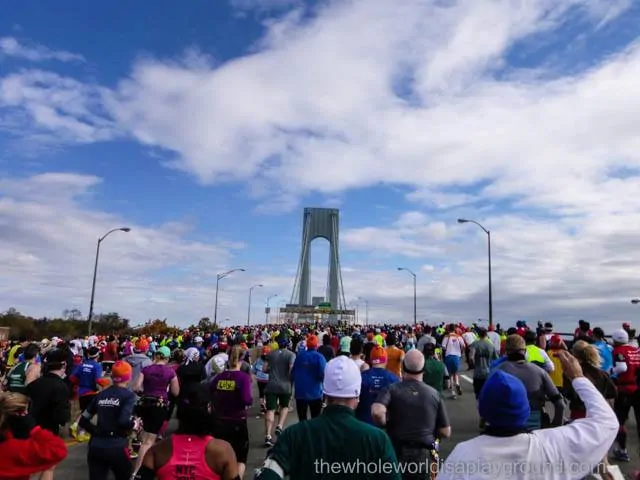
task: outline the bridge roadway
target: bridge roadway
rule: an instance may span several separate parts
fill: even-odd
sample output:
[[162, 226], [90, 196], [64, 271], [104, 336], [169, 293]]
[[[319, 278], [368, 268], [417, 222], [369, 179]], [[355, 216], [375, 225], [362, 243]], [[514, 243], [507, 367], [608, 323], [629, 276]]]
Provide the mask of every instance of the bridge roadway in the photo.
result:
[[[463, 395], [454, 400], [448, 398], [445, 392], [446, 404], [452, 427], [452, 438], [442, 441], [441, 452], [443, 459], [447, 456], [458, 442], [465, 441], [478, 435], [478, 419], [472, 387], [470, 371], [462, 376]], [[69, 442], [69, 451], [67, 459], [56, 468], [55, 478], [62, 480], [88, 480], [88, 475], [86, 460], [87, 447], [86, 443], [79, 443]], [[255, 401], [248, 422], [251, 445], [245, 479], [252, 479], [253, 469], [258, 467], [264, 459], [265, 451], [262, 444], [264, 439], [264, 420], [258, 416], [259, 410]], [[632, 456], [632, 462], [620, 465], [622, 471], [629, 479], [633, 471], [640, 467], [638, 456], [639, 443], [635, 433], [635, 422], [631, 422], [629, 451]], [[297, 422], [297, 415], [295, 410], [288, 413], [287, 426]], [[177, 423], [174, 418], [170, 425], [170, 430], [176, 428]], [[257, 399], [257, 388], [253, 397]]]

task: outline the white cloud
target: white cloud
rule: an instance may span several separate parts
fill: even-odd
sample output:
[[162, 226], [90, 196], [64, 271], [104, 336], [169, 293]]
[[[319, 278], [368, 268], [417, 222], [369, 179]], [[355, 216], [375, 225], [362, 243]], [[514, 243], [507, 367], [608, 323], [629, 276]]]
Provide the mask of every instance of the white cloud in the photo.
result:
[[[544, 220], [508, 215], [477, 218], [492, 234], [494, 317], [510, 323], [519, 318], [554, 320], [567, 327], [574, 319], [592, 316], [605, 326], [616, 325], [634, 311], [628, 301], [635, 295], [636, 268], [632, 258], [640, 212], [614, 215], [607, 218], [587, 217], [578, 220]], [[437, 319], [450, 317], [471, 319], [486, 317], [487, 279], [487, 235], [474, 225], [458, 225], [453, 217], [443, 237], [425, 236], [424, 231], [432, 225], [433, 220], [425, 219], [410, 226], [400, 220], [389, 226], [364, 228], [344, 231], [343, 243], [347, 249], [362, 249], [392, 257], [406, 257], [403, 266], [414, 269], [418, 275], [419, 295], [422, 315]], [[388, 284], [385, 289], [373, 288], [370, 297], [375, 295], [378, 303], [385, 303], [384, 298], [394, 298], [386, 304], [389, 310], [397, 305], [401, 283], [391, 275], [391, 271], [380, 274]], [[408, 302], [401, 311], [407, 318], [411, 313]], [[406, 298], [412, 295], [407, 284], [404, 289]]]
[[[633, 44], [619, 54], [599, 60], [590, 70], [568, 73], [539, 66], [525, 73], [506, 70], [498, 81], [493, 73], [503, 70], [514, 46], [554, 32], [579, 10], [591, 20], [593, 29], [624, 14], [630, 1], [580, 0], [495, 1], [488, 6], [472, 0], [454, 2], [359, 0], [321, 4], [312, 21], [295, 11], [269, 24], [269, 31], [250, 55], [218, 66], [191, 50], [183, 63], [146, 59], [135, 64], [130, 75], [113, 90], [40, 71], [23, 71], [4, 77], [0, 86], [0, 107], [12, 115], [0, 125], [11, 132], [57, 138], [68, 143], [97, 142], [128, 134], [141, 143], [176, 155], [176, 165], [204, 183], [233, 180], [247, 182], [254, 198], [268, 198], [267, 209], [293, 208], [301, 195], [316, 191], [335, 199], [346, 190], [376, 185], [401, 185], [413, 188], [407, 199], [443, 209], [478, 213], [477, 203], [511, 202], [518, 213], [486, 221], [495, 231], [496, 307], [509, 316], [523, 306], [541, 314], [563, 305], [565, 315], [585, 313], [567, 309], [567, 297], [576, 298], [591, 312], [600, 312], [591, 305], [597, 298], [607, 311], [617, 311], [610, 299], [627, 298], [633, 226], [639, 224], [640, 140], [636, 132], [640, 119], [640, 44]], [[464, 239], [472, 229], [410, 211], [390, 226], [374, 226], [344, 231], [343, 245], [385, 257], [401, 254], [434, 267], [432, 291], [424, 292], [429, 315], [468, 314], [471, 305], [484, 307], [485, 264], [482, 231], [475, 245]], [[373, 274], [349, 273], [354, 291], [397, 306], [398, 294], [405, 295], [406, 278], [394, 287], [372, 280]], [[526, 217], [524, 210], [533, 208], [543, 219]], [[402, 98], [395, 91], [399, 83], [410, 92]]]
[[12, 121], [0, 122], [0, 128], [16, 133], [26, 134], [28, 138], [50, 143], [91, 143], [113, 139], [117, 134], [117, 126], [103, 112], [101, 89], [57, 74], [40, 70], [30, 70], [25, 72], [10, 74], [0, 80], [0, 108], [4, 110]]
[[[177, 165], [204, 182], [235, 180], [254, 182], [253, 192], [267, 192], [272, 199], [275, 182], [284, 197], [282, 208], [292, 208], [298, 195], [314, 190], [333, 195], [347, 189], [382, 183], [416, 186], [415, 200], [435, 191], [434, 201], [444, 208], [472, 200], [466, 196], [445, 194], [447, 187], [489, 182], [483, 198], [519, 197], [531, 204], [545, 203], [563, 186], [563, 203], [583, 202], [574, 192], [585, 187], [600, 190], [611, 166], [639, 166], [636, 130], [640, 90], [635, 80], [640, 69], [640, 50], [634, 47], [584, 73], [551, 81], [532, 76], [496, 82], [491, 75], [513, 44], [560, 25], [571, 8], [580, 7], [597, 21], [612, 16], [607, 2], [580, 1], [494, 2], [491, 8], [478, 8], [477, 2], [461, 1], [446, 7], [415, 0], [399, 6], [385, 1], [336, 2], [320, 8], [316, 20], [300, 24], [296, 13], [274, 23], [256, 53], [214, 68], [203, 62], [195, 69], [193, 50], [184, 64], [149, 59], [136, 64], [130, 77], [113, 92], [37, 72], [21, 73], [4, 79], [5, 103], [28, 114], [38, 127], [77, 142], [97, 141], [115, 136], [116, 130], [129, 133], [142, 143], [178, 153]], [[410, 105], [396, 96], [391, 86], [402, 78], [413, 81], [413, 96], [421, 100], [421, 106]], [[85, 113], [64, 111], [50, 96], [59, 90], [67, 98], [70, 91], [78, 92], [78, 99], [65, 99], [64, 105], [80, 105]], [[11, 91], [12, 84], [29, 89], [31, 96], [23, 98]], [[104, 99], [106, 112], [92, 106], [95, 98]], [[327, 172], [340, 172], [327, 182]]]
[[53, 60], [64, 62], [83, 62], [86, 60], [80, 55], [65, 51], [59, 51], [53, 50], [41, 45], [27, 45], [20, 43], [15, 37], [2, 37], [0, 40], [0, 56], [5, 56], [18, 58], [36, 62], [40, 61]]
[[[47, 173], [26, 178], [13, 178], [0, 180], [0, 264], [4, 273], [0, 286], [0, 303], [36, 315], [56, 315], [64, 309], [77, 307], [87, 314], [97, 238], [112, 228], [127, 226], [131, 228], [130, 233], [114, 232], [102, 245], [96, 299], [96, 311], [116, 310], [139, 322], [153, 316], [166, 317], [183, 324], [211, 313], [216, 272], [224, 270], [244, 245], [237, 242], [205, 243], [187, 240], [188, 230], [178, 222], [154, 227], [133, 223], [124, 218], [83, 207], [83, 197], [90, 195], [102, 183], [98, 177], [60, 173]], [[242, 299], [237, 292], [224, 289], [221, 299], [224, 305]]]

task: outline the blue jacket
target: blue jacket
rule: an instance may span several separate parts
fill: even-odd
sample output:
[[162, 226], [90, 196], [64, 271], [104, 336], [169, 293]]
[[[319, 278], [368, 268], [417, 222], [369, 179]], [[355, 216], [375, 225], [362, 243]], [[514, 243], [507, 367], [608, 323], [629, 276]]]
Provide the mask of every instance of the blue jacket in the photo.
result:
[[611, 370], [613, 367], [613, 359], [612, 352], [613, 348], [607, 343], [603, 341], [595, 341], [594, 346], [598, 349], [601, 359], [601, 370], [611, 374]]
[[322, 384], [324, 377], [324, 371], [327, 363], [323, 355], [315, 350], [306, 350], [298, 354], [293, 365], [292, 376], [294, 382], [295, 398], [299, 400], [311, 401], [323, 398]]
[[371, 412], [371, 408], [373, 404], [377, 399], [381, 391], [385, 390], [389, 385], [401, 381], [397, 376], [384, 368], [370, 368], [362, 373], [362, 383], [360, 396], [360, 400], [356, 409], [356, 418], [371, 425], [375, 425], [372, 418]]

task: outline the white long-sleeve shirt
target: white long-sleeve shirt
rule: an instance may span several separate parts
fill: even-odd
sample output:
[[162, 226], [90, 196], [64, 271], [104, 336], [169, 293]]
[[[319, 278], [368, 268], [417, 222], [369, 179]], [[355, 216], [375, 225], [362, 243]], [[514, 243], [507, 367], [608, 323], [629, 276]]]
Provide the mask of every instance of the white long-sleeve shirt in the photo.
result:
[[588, 379], [581, 377], [573, 380], [572, 384], [574, 389], [586, 406], [586, 418], [577, 420], [568, 425], [505, 437], [495, 437], [483, 435], [457, 445], [446, 460], [438, 476], [438, 480], [495, 480], [500, 479], [539, 480], [578, 480], [583, 478], [594, 469], [607, 454], [618, 432], [618, 421], [612, 409], [603, 397]]

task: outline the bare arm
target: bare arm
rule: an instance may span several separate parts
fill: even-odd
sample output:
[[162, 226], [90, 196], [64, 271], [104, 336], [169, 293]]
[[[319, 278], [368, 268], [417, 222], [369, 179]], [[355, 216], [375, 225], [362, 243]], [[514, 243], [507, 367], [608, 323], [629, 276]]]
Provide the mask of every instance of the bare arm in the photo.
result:
[[179, 381], [177, 376], [174, 376], [171, 380], [169, 388], [170, 392], [174, 397], [178, 396], [180, 392], [180, 388]]
[[25, 385], [29, 384], [40, 377], [41, 371], [41, 366], [38, 364], [31, 364], [28, 368], [26, 375], [25, 381]]
[[375, 424], [379, 426], [385, 426], [386, 422], [387, 409], [385, 405], [378, 403], [373, 403], [371, 411], [372, 417]]
[[136, 380], [132, 386], [132, 391], [137, 392], [141, 391], [144, 379], [144, 375], [141, 371]]

